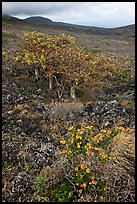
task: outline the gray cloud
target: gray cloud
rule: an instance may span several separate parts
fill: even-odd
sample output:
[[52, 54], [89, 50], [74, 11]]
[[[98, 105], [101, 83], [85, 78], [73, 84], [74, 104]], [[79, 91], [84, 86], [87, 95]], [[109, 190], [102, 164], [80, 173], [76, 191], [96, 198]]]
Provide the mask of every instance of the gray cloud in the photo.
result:
[[65, 10], [70, 10], [73, 6], [76, 7], [76, 3], [68, 2], [3, 2], [2, 6], [2, 10], [3, 14], [16, 15], [41, 15], [55, 14], [61, 12]]
[[58, 21], [76, 24], [83, 25], [95, 26], [106, 27], [116, 27], [124, 25], [133, 24], [135, 23], [135, 2], [3, 2], [2, 5], [2, 14], [5, 14], [15, 16], [19, 18], [23, 18], [31, 16], [38, 15], [49, 18], [54, 21]]

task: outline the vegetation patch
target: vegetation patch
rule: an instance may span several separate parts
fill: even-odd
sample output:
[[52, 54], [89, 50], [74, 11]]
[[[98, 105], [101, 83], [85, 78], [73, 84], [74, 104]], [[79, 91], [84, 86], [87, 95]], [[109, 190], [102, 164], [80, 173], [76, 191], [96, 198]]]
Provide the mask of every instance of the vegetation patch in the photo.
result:
[[61, 137], [60, 144], [61, 144], [60, 159], [61, 163], [63, 166], [63, 172], [61, 177], [56, 185], [50, 184], [49, 186], [50, 176], [48, 180], [48, 173], [44, 176], [38, 176], [36, 182], [33, 187], [36, 192], [42, 196], [47, 197], [49, 201], [61, 202], [78, 201], [82, 195], [87, 194], [92, 195], [92, 199], [94, 200], [96, 195], [98, 201], [104, 197], [105, 202], [110, 197], [106, 197], [106, 193], [109, 186], [107, 179], [109, 178], [105, 178], [103, 172], [99, 171], [99, 167], [114, 160], [108, 150], [108, 146], [111, 142], [114, 137], [124, 130], [122, 127], [110, 130], [111, 129], [105, 130], [107, 129], [101, 130], [97, 133], [93, 126], [89, 126], [78, 128], [71, 126], [63, 137]]
[[14, 32], [10, 33], [6, 32], [2, 32], [2, 37], [5, 38], [16, 38], [17, 36]]
[[[21, 47], [14, 53], [12, 53], [11, 59], [15, 61], [10, 63], [15, 65], [17, 60], [20, 65], [24, 65], [27, 72], [31, 69], [34, 73], [35, 79], [42, 78], [49, 82], [49, 90], [53, 90], [55, 87], [58, 98], [62, 98], [67, 87], [69, 89], [71, 98], [76, 98], [76, 89], [79, 88], [91, 87], [95, 87], [97, 82], [103, 82], [103, 81], [107, 84], [109, 84], [109, 77], [111, 82], [111, 76], [115, 76], [117, 80], [121, 80], [120, 81], [131, 78], [132, 73], [128, 70], [124, 70], [124, 66], [127, 64], [127, 60], [115, 59], [105, 54], [93, 52], [84, 49], [76, 44], [76, 40], [74, 36], [62, 34], [57, 36], [55, 36], [33, 31], [35, 32], [25, 33], [22, 38]], [[8, 57], [6, 53], [3, 53], [6, 62]], [[119, 64], [123, 64], [122, 66]]]
[[[134, 183], [135, 172], [134, 167], [135, 160], [134, 153], [134, 88], [134, 58], [117, 57], [114, 55], [103, 53], [99, 34], [97, 45], [95, 42], [95, 38], [91, 35], [94, 42], [90, 41], [92, 43], [91, 50], [79, 46], [75, 38], [71, 35], [64, 34], [58, 35], [52, 35], [46, 34], [43, 27], [43, 32], [25, 32], [22, 36], [21, 31], [12, 33], [4, 31], [3, 36], [4, 46], [2, 51], [3, 75], [2, 85], [3, 89], [2, 112], [2, 134], [3, 186], [3, 202], [93, 202], [112, 202], [110, 201], [130, 202], [135, 200]], [[108, 47], [113, 47], [110, 42]], [[96, 46], [99, 45], [99, 51]], [[123, 45], [130, 46], [123, 43]]]

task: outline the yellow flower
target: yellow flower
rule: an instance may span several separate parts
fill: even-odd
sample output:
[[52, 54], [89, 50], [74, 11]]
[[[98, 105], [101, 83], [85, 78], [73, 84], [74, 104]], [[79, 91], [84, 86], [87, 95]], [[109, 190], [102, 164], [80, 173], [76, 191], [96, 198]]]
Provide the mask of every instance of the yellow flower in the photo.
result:
[[76, 132], [77, 134], [82, 130], [79, 129], [78, 128]]
[[98, 150], [100, 148], [94, 147], [94, 150]]
[[86, 183], [83, 183], [82, 185], [85, 189], [87, 185], [86, 184]]
[[87, 126], [84, 128], [90, 129], [90, 130], [94, 127], [92, 126]]
[[107, 156], [106, 154], [102, 154], [101, 157], [101, 158], [105, 159]]
[[89, 143], [85, 144], [89, 147], [91, 147], [91, 144]]
[[88, 151], [86, 151], [86, 154], [89, 155], [91, 153]]
[[86, 167], [86, 165], [85, 164], [81, 164], [81, 169], [85, 169]]
[[90, 146], [89, 145], [88, 149], [94, 150], [94, 147]]
[[117, 128], [123, 132], [125, 129], [122, 127]]
[[107, 191], [107, 187], [104, 187], [104, 191]]
[[100, 132], [106, 133], [107, 132], [104, 128], [104, 130], [100, 130]]
[[104, 178], [102, 176], [101, 180], [104, 181]]
[[80, 144], [78, 142], [77, 144], [77, 148], [80, 148]]
[[82, 139], [82, 136], [78, 135], [76, 135], [76, 139]]
[[113, 160], [113, 157], [111, 156], [110, 155], [109, 160]]
[[45, 58], [43, 54], [41, 56], [41, 60], [44, 60]]
[[108, 129], [107, 134], [111, 134], [112, 132], [113, 131], [109, 130]]
[[32, 64], [31, 63], [31, 61], [29, 60], [27, 60], [28, 65]]
[[90, 169], [88, 167], [86, 170], [86, 173], [90, 173]]
[[79, 134], [78, 133], [85, 130], [85, 128], [81, 128], [76, 130], [78, 131], [75, 133]]
[[78, 171], [78, 167], [77, 168], [76, 166], [75, 171]]
[[76, 176], [79, 176], [78, 172], [77, 174], [76, 172]]
[[63, 137], [60, 141], [61, 144], [65, 144], [66, 143]]
[[100, 139], [102, 139], [102, 135], [103, 134], [99, 133], [95, 136], [95, 138]]
[[69, 150], [68, 155], [72, 154], [72, 151], [70, 151]]
[[96, 178], [93, 176], [91, 176], [91, 179], [94, 180]]
[[92, 184], [96, 184], [97, 182], [94, 180], [92, 180]]
[[70, 131], [74, 129], [74, 126], [70, 126], [68, 130]]
[[77, 190], [81, 193], [82, 193], [82, 189]]
[[63, 151], [60, 151], [60, 155], [64, 155], [66, 153], [63, 149]]
[[18, 55], [15, 59], [16, 59], [17, 62], [19, 59]]
[[74, 139], [71, 139], [70, 143], [73, 144], [74, 143]]

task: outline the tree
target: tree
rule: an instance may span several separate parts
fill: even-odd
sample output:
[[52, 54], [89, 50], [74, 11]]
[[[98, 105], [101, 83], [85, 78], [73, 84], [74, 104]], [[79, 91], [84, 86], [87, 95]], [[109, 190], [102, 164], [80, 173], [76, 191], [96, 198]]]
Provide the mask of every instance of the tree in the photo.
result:
[[70, 90], [73, 90], [73, 95], [72, 93], [70, 94], [74, 96], [74, 87], [77, 82], [80, 75], [82, 75], [85, 69], [88, 62], [86, 58], [88, 56], [86, 52], [81, 48], [76, 45], [74, 37], [69, 35], [64, 35], [64, 34], [57, 36], [48, 35], [43, 33], [37, 32], [32, 32], [28, 33], [24, 33], [22, 40], [22, 44], [20, 50], [18, 51], [18, 55], [16, 58], [17, 61], [19, 61], [26, 66], [29, 65], [29, 66], [33, 66], [35, 70], [35, 77], [46, 75], [49, 79], [49, 88], [51, 91], [52, 87], [52, 82], [54, 77], [58, 86], [59, 82], [58, 84], [58, 79], [56, 76], [57, 73], [63, 75], [62, 82], [62, 86], [66, 84], [65, 83], [69, 81], [71, 88]]
[[75, 88], [83, 81], [84, 86], [91, 87], [94, 83], [110, 76], [116, 74], [121, 71], [121, 66], [118, 60], [113, 59], [109, 56], [105, 54], [97, 53], [92, 53], [81, 47], [76, 44], [76, 40], [74, 36], [62, 34], [57, 36], [58, 35], [50, 35], [35, 31], [33, 32], [24, 33], [22, 40], [21, 48], [18, 51], [17, 55], [16, 60], [21, 62], [27, 68], [31, 66], [35, 69], [35, 77], [37, 78], [43, 76], [47, 77], [49, 81], [49, 90], [52, 90], [53, 85], [53, 81], [55, 82], [58, 89], [58, 96], [61, 97], [66, 83], [69, 84], [70, 90], [70, 96], [75, 99]]

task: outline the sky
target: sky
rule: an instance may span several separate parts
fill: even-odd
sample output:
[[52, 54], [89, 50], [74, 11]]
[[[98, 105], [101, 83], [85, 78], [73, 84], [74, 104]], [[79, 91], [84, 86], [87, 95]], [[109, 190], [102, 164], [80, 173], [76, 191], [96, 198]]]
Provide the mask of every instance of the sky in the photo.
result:
[[2, 14], [10, 15], [18, 18], [23, 19], [32, 16], [41, 16], [47, 18], [48, 18], [55, 22], [62, 22], [80, 25], [93, 26], [110, 28], [123, 26], [133, 24], [135, 24], [135, 2], [2, 2]]

